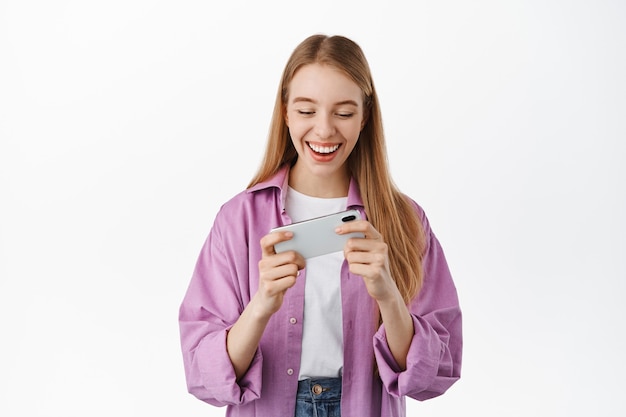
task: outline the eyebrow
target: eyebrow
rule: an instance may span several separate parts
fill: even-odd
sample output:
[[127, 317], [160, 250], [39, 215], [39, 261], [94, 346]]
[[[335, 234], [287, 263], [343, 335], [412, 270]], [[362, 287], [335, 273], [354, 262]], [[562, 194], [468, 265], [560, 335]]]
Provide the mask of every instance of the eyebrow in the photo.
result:
[[[309, 102], [314, 104], [318, 103], [314, 100], [310, 98], [304, 97], [297, 97], [292, 100], [292, 103], [303, 102]], [[358, 103], [353, 100], [344, 100], [333, 104], [336, 106], [339, 105], [352, 105], [356, 107], [359, 107]]]

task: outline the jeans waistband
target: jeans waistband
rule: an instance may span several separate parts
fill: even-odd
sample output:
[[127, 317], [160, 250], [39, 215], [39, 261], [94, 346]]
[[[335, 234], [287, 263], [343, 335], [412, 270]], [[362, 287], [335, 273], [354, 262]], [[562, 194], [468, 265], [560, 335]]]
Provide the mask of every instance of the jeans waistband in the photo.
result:
[[313, 401], [327, 401], [340, 400], [341, 398], [342, 384], [342, 378], [313, 378], [299, 381], [297, 397], [299, 399], [309, 399]]

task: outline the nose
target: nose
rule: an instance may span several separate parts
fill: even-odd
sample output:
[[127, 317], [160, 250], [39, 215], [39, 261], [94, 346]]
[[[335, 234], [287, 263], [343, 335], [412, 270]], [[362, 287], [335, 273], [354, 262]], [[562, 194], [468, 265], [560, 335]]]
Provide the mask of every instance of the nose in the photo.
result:
[[327, 139], [331, 137], [335, 134], [335, 128], [331, 118], [331, 116], [327, 115], [319, 114], [316, 120], [314, 132], [321, 139]]

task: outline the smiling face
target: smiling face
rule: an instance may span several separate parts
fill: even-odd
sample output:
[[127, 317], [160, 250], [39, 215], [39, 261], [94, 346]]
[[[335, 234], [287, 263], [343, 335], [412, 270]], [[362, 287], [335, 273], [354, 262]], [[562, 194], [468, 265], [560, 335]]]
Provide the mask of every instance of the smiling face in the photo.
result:
[[319, 64], [310, 64], [302, 67], [296, 72], [290, 84], [285, 119], [294, 146], [298, 154], [298, 158], [290, 173], [289, 184], [297, 190], [308, 195], [323, 197], [334, 197], [347, 195], [350, 178], [346, 162], [357, 142], [364, 122], [363, 94], [357, 84], [340, 71], [330, 66]]

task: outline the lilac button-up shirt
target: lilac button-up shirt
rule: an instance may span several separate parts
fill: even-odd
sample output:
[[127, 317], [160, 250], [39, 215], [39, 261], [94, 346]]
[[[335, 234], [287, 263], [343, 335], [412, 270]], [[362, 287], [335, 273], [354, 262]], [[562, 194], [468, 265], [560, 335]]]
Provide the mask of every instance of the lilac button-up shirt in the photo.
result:
[[[284, 209], [288, 170], [284, 168], [272, 178], [239, 194], [222, 206], [200, 254], [179, 314], [183, 359], [189, 392], [209, 404], [228, 407], [227, 416], [285, 417], [294, 415], [300, 361], [306, 268], [301, 273], [295, 286], [287, 291], [281, 308], [270, 319], [253, 360], [246, 374], [238, 382], [226, 348], [226, 335], [257, 291], [259, 279], [258, 264], [261, 257], [260, 240], [272, 227], [292, 223]], [[388, 417], [405, 416], [405, 395], [421, 401], [442, 394], [460, 377], [462, 346], [461, 313], [455, 287], [440, 244], [432, 232], [423, 210], [414, 202], [415, 210], [421, 219], [425, 231], [427, 247], [423, 260], [424, 278], [422, 290], [409, 306], [413, 319], [415, 333], [408, 353], [406, 370], [402, 371], [395, 361], [387, 344], [384, 326], [378, 326], [375, 301], [370, 297], [360, 276], [351, 274], [345, 260], [341, 272], [341, 290], [343, 318], [344, 360], [341, 407], [342, 417]], [[352, 179], [346, 206], [365, 212], [356, 182]]]

